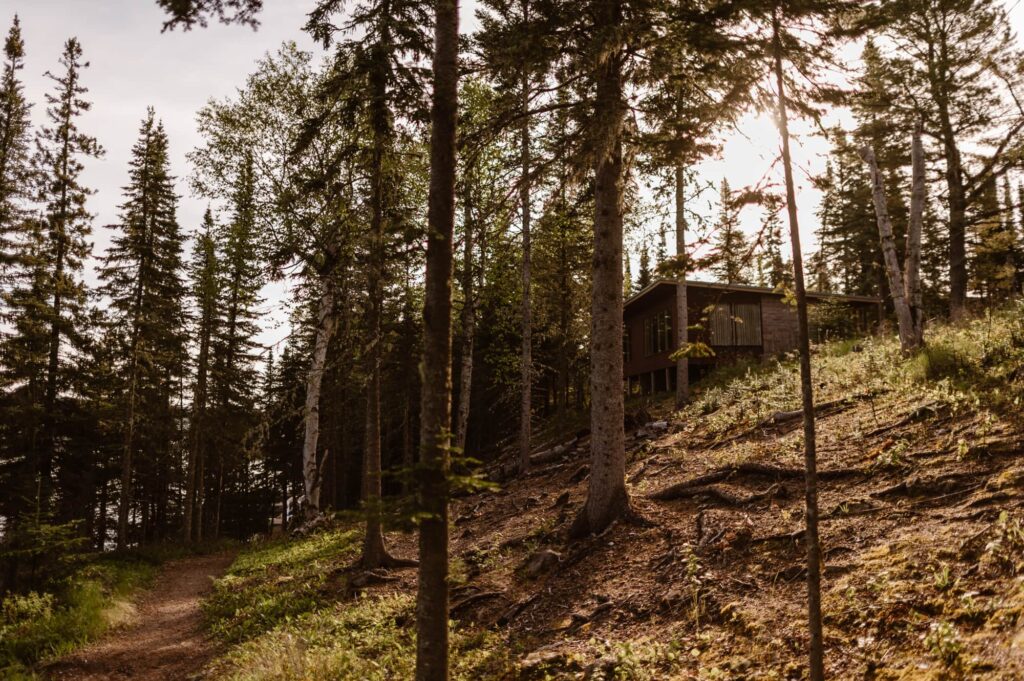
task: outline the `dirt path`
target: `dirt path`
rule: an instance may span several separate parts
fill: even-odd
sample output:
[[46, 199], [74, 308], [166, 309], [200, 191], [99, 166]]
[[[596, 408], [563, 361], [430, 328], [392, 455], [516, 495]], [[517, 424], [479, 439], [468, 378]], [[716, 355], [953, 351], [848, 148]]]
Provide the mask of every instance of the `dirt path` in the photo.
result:
[[154, 588], [144, 596], [138, 606], [138, 615], [128, 627], [114, 631], [94, 643], [48, 667], [43, 674], [54, 681], [100, 681], [130, 679], [134, 681], [185, 681], [197, 674], [213, 654], [213, 647], [202, 630], [200, 599], [210, 588], [212, 579], [222, 574], [232, 561], [233, 555], [228, 552], [173, 561], [167, 564], [157, 577]]

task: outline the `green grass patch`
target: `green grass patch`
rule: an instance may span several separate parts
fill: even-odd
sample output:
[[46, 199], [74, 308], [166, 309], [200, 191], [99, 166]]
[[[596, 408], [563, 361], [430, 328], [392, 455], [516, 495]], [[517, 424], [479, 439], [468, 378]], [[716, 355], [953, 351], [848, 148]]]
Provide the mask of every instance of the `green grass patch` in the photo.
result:
[[[1018, 303], [959, 324], [937, 323], [927, 330], [925, 348], [911, 357], [902, 356], [895, 334], [814, 345], [812, 360], [816, 400], [823, 401], [861, 394], [890, 392], [893, 396], [928, 400], [954, 409], [983, 407], [1005, 413], [1018, 409], [1024, 400], [1024, 303]], [[776, 411], [788, 411], [800, 408], [799, 369], [794, 353], [777, 360], [740, 362], [717, 370], [695, 386], [693, 402], [682, 412], [683, 419], [704, 425], [713, 435], [742, 426], [751, 427]]]
[[[212, 666], [214, 678], [245, 680], [302, 679], [309, 681], [350, 678], [371, 681], [411, 677], [415, 658], [414, 596], [395, 592], [345, 598], [338, 573], [357, 558], [362, 540], [362, 526], [341, 526], [297, 540], [283, 539], [255, 544], [238, 556], [226, 575], [219, 580], [203, 608], [213, 631], [233, 647]], [[453, 679], [498, 678], [511, 667], [508, 648], [496, 633], [452, 627]]]
[[216, 582], [213, 594], [204, 602], [204, 611], [214, 633], [227, 642], [238, 643], [259, 635], [297, 616], [314, 611], [322, 604], [326, 583], [333, 571], [344, 567], [359, 555], [361, 532], [351, 528], [334, 528], [300, 540], [279, 539], [255, 544], [238, 556], [226, 574]]
[[156, 570], [155, 564], [143, 560], [116, 558], [99, 558], [87, 563], [72, 575], [49, 587], [46, 591], [7, 595], [0, 604], [0, 678], [9, 679], [35, 678], [32, 668], [37, 662], [62, 655], [95, 638], [111, 627], [127, 620], [133, 612], [130, 602], [131, 593], [151, 582]]

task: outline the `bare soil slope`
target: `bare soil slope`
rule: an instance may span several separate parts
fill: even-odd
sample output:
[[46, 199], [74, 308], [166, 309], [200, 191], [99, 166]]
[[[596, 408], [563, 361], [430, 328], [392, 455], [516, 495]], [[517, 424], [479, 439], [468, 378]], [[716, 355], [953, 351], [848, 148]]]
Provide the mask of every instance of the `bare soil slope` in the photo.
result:
[[[633, 505], [648, 524], [616, 524], [600, 537], [566, 545], [565, 532], [586, 494], [587, 437], [583, 437], [564, 456], [495, 491], [461, 499], [454, 506], [453, 554], [459, 583], [453, 590], [452, 619], [503, 629], [519, 654], [522, 678], [594, 678], [600, 667], [645, 669], [657, 678], [802, 679], [805, 655], [805, 586], [800, 420], [781, 413], [781, 420], [709, 432], [705, 423], [670, 421], [632, 431], [628, 474]], [[824, 405], [819, 422], [822, 534], [825, 557], [824, 601], [829, 679], [1024, 679], [1024, 533], [1018, 520], [1024, 497], [1024, 431], [1010, 420], [988, 413], [894, 395], [865, 394]], [[637, 661], [622, 660], [624, 650], [602, 642], [632, 642]]]
[[212, 580], [222, 574], [234, 557], [232, 553], [219, 553], [173, 561], [165, 566], [157, 577], [154, 588], [144, 596], [138, 607], [138, 612], [131, 625], [111, 632], [102, 639], [48, 667], [44, 672], [48, 678], [63, 681], [100, 681], [128, 679], [135, 681], [183, 681], [198, 673], [215, 651], [202, 630], [200, 601], [211, 586]]

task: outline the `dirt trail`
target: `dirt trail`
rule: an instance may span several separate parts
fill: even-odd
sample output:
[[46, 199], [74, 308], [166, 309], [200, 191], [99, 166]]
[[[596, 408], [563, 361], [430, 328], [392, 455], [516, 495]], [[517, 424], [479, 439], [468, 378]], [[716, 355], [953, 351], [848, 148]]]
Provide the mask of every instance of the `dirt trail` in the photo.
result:
[[173, 561], [167, 564], [157, 577], [154, 588], [144, 596], [138, 606], [138, 615], [129, 626], [112, 632], [96, 642], [48, 667], [43, 674], [54, 681], [100, 681], [130, 679], [134, 681], [184, 681], [196, 675], [213, 654], [213, 647], [202, 630], [200, 599], [210, 588], [212, 579], [222, 574], [232, 561], [233, 555], [228, 552]]

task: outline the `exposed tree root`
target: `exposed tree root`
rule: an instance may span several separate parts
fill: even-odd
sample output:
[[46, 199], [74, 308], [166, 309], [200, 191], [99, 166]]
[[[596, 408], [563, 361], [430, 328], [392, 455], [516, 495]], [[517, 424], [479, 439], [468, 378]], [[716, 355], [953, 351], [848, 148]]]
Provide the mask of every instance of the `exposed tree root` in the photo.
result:
[[[765, 477], [777, 479], [803, 479], [805, 473], [802, 468], [786, 468], [768, 464], [748, 462], [723, 467], [698, 477], [675, 484], [652, 494], [648, 498], [659, 500], [670, 500], [695, 496], [692, 490], [728, 480], [744, 477]], [[865, 474], [860, 468], [842, 468], [818, 472], [818, 480], [825, 481], [843, 479]]]
[[740, 495], [734, 494], [723, 488], [715, 485], [704, 485], [693, 487], [682, 487], [674, 486], [655, 494], [650, 497], [660, 500], [675, 500], [687, 498], [695, 498], [711, 500], [727, 506], [739, 507], [747, 505], [786, 494], [785, 488], [778, 484], [774, 484], [763, 491], [747, 495]]
[[483, 591], [478, 593], [472, 594], [451, 605], [449, 609], [450, 614], [454, 614], [460, 611], [464, 610], [477, 603], [495, 598], [507, 598], [506, 592], [502, 591]]
[[982, 483], [976, 482], [978, 476], [974, 473], [951, 473], [930, 478], [912, 477], [890, 486], [870, 493], [871, 497], [881, 499], [896, 497], [913, 498], [927, 497], [934, 500], [961, 493], [980, 487]]

